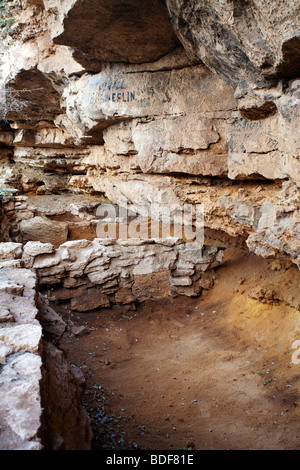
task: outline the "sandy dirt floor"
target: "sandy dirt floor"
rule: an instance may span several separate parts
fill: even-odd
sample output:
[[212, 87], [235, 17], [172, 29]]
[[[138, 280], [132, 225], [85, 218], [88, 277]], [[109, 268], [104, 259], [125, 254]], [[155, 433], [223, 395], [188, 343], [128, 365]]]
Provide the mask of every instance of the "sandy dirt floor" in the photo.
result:
[[[136, 288], [142, 301], [135, 310], [117, 306], [82, 314], [72, 312], [68, 304], [53, 305], [69, 326], [60, 344], [70, 362], [81, 368], [87, 381], [83, 402], [90, 416], [94, 434], [93, 449], [148, 449], [153, 450], [210, 449], [300, 449], [300, 361], [292, 362], [292, 355], [298, 351], [292, 348], [293, 341], [300, 340], [299, 310], [291, 306], [299, 294], [299, 272], [296, 267], [271, 269], [271, 262], [248, 254], [233, 251], [225, 264], [217, 270], [218, 280], [214, 286], [205, 296], [197, 298], [169, 297], [168, 273], [137, 279]], [[78, 337], [71, 333], [73, 326], [86, 326], [86, 333]], [[265, 297], [256, 292], [265, 287]]]

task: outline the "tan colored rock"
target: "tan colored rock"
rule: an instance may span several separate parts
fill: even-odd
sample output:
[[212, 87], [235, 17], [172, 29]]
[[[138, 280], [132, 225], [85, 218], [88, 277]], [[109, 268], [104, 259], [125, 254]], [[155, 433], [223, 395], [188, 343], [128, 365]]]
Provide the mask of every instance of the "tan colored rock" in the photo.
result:
[[36, 130], [26, 130], [22, 129], [17, 131], [15, 134], [14, 140], [13, 142], [15, 146], [25, 147], [58, 148], [67, 146], [72, 147], [74, 144], [74, 140], [70, 134], [65, 131], [61, 129], [55, 128], [43, 128]]
[[[177, 259], [177, 253], [172, 251], [157, 253], [157, 256], [153, 255], [148, 256], [141, 260], [141, 261], [138, 265], [134, 267], [132, 271], [133, 275], [141, 275], [150, 274], [156, 272], [164, 271], [169, 270], [173, 268]], [[155, 254], [155, 249], [154, 252]]]
[[16, 322], [25, 323], [31, 323], [35, 321], [38, 313], [35, 303], [36, 283], [36, 276], [29, 270], [16, 268], [3, 268], [1, 276], [5, 277], [6, 281], [14, 285], [21, 286], [23, 291], [23, 296], [13, 295], [7, 292], [0, 292], [0, 308], [7, 310], [9, 307], [10, 312], [14, 317]]
[[[189, 56], [199, 58], [211, 69], [228, 81], [234, 84], [244, 81], [259, 81], [280, 75], [293, 76], [299, 74], [299, 64], [295, 64], [295, 56], [299, 51], [299, 5], [297, 0], [292, 0], [288, 5], [283, 1], [272, 2], [259, 0], [251, 4], [243, 3], [237, 5], [233, 2], [215, 2], [209, 1], [200, 3], [195, 0], [167, 0], [167, 4], [173, 25]], [[227, 53], [234, 50], [234, 54]]]
[[203, 118], [201, 114], [176, 118], [161, 120], [157, 120], [144, 124], [139, 124], [132, 129], [132, 137], [135, 147], [138, 152], [137, 160], [141, 168], [144, 173], [180, 173], [210, 175], [217, 175], [221, 176], [227, 174], [227, 149], [219, 147], [215, 149], [213, 144], [219, 142], [220, 136], [212, 120]]
[[99, 257], [90, 262], [84, 269], [84, 273], [87, 274], [95, 272], [99, 270], [100, 269], [106, 269], [110, 263], [110, 258], [106, 256], [101, 256], [103, 257]]
[[[167, 9], [160, 3], [131, 1], [126, 3], [114, 0], [109, 11], [103, 2], [88, 2], [91, 9], [86, 9], [87, 1], [30, 0], [16, 18], [15, 33], [1, 44], [0, 84], [11, 86], [12, 97], [17, 99], [8, 124], [0, 124], [0, 138], [5, 146], [0, 149], [0, 187], [10, 186], [37, 194], [62, 193], [66, 188], [75, 192], [97, 192], [120, 206], [129, 203], [130, 208], [145, 217], [154, 203], [158, 205], [156, 216], [168, 217], [166, 206], [187, 201], [205, 205], [205, 226], [247, 238], [248, 249], [264, 256], [284, 256], [298, 263], [298, 241], [299, 209], [287, 194], [280, 195], [281, 181], [294, 181], [299, 187], [299, 112], [300, 98], [299, 65], [299, 6], [297, 1], [256, 2], [228, 2], [167, 0]], [[102, 268], [93, 251], [88, 251], [75, 264], [70, 251], [64, 257], [45, 257], [36, 261], [45, 282], [72, 276], [76, 279], [85, 273], [96, 275], [92, 270]], [[33, 224], [36, 213], [23, 205], [17, 206], [13, 230], [3, 229], [4, 240], [19, 240], [18, 224]], [[10, 254], [11, 258], [1, 265], [21, 266], [21, 257]], [[125, 256], [118, 265], [125, 277], [130, 262]], [[92, 214], [79, 211], [78, 215], [91, 220]], [[33, 259], [27, 259], [25, 265], [31, 267]], [[177, 42], [174, 29], [184, 48]]]
[[[130, 73], [130, 66], [126, 68], [116, 65], [95, 75], [87, 75], [71, 83], [65, 93], [68, 118], [83, 131], [92, 133], [93, 128], [102, 130], [120, 119], [151, 117], [184, 114], [201, 114], [203, 122], [214, 113], [216, 118], [222, 117], [226, 118], [226, 112], [237, 105], [231, 88], [202, 66], [186, 67], [180, 70], [137, 73]], [[112, 83], [112, 88], [108, 88], [108, 83]], [[203, 141], [204, 129], [200, 140]], [[210, 98], [209, 104], [207, 100], [208, 94]]]
[[39, 241], [43, 243], [48, 243], [52, 244], [57, 247], [63, 243], [67, 240], [68, 230], [68, 224], [63, 222], [55, 222], [51, 221], [45, 217], [41, 217], [37, 216], [29, 220], [25, 220], [21, 221], [20, 226], [20, 230], [22, 237], [24, 241]]
[[261, 175], [269, 179], [283, 179], [288, 177], [299, 183], [300, 181], [300, 145], [298, 141], [298, 133], [295, 129], [299, 127], [300, 117], [292, 113], [287, 121], [281, 114], [264, 119], [248, 121], [244, 119], [236, 121], [231, 127], [229, 134], [228, 176], [233, 179], [249, 178]]
[[0, 323], [13, 322], [15, 321], [14, 316], [11, 312], [9, 308], [7, 308], [2, 305], [0, 307]]
[[107, 281], [114, 279], [119, 276], [117, 271], [109, 271], [111, 270], [104, 271], [98, 270], [96, 271], [88, 274], [88, 276], [89, 280], [94, 284], [99, 285], [103, 284]]
[[171, 285], [176, 286], [188, 286], [192, 285], [192, 279], [189, 277], [173, 277], [175, 278], [171, 278], [170, 281]]
[[71, 331], [74, 336], [79, 337], [83, 336], [89, 333], [89, 329], [84, 326], [75, 326], [77, 327], [72, 327]]
[[[64, 266], [59, 265], [62, 263], [62, 259], [56, 252], [52, 254], [48, 254], [38, 255], [35, 259], [33, 265], [34, 270], [35, 269], [44, 269], [44, 274], [45, 272], [45, 267], [47, 271], [48, 272], [52, 272], [53, 274], [64, 271]], [[54, 270], [50, 271], [48, 268], [52, 269], [50, 268], [54, 267]], [[58, 270], [58, 271], [55, 270], [56, 266]]]
[[4, 242], [6, 243], [0, 243], [0, 259], [8, 260], [15, 259], [20, 259], [22, 255], [22, 244], [20, 243]]
[[10, 355], [5, 364], [1, 370], [0, 393], [0, 413], [1, 417], [0, 450], [41, 450], [42, 446], [38, 435], [41, 424], [42, 411], [40, 398], [41, 362], [40, 356], [29, 352], [22, 354], [16, 354]]
[[14, 348], [11, 346], [4, 344], [4, 342], [0, 341], [0, 365], [4, 365], [6, 362], [6, 357], [14, 353]]
[[[42, 329], [37, 320], [38, 312], [35, 305], [36, 291], [36, 279], [31, 271], [24, 269], [3, 268], [1, 277], [6, 279], [5, 283], [13, 288], [0, 292], [0, 361], [1, 365], [0, 372], [0, 450], [38, 450], [42, 449], [39, 431], [41, 427], [42, 411], [40, 389], [42, 359], [41, 355]], [[21, 289], [21, 292], [16, 292], [15, 289]]]
[[[100, 71], [103, 62], [127, 62], [136, 63], [151, 62], [159, 58], [175, 48], [178, 44], [178, 40], [171, 26], [166, 8], [163, 2], [158, 0], [152, 1], [146, 0], [142, 3], [135, 0], [129, 0], [125, 5], [116, 0], [112, 0], [109, 8], [103, 3], [93, 1], [85, 2], [76, 1], [66, 2], [65, 8], [64, 28], [60, 35], [55, 38], [55, 43], [70, 46], [75, 50], [74, 56], [77, 61], [89, 70], [94, 71]], [[60, 4], [56, 2], [54, 8], [58, 9], [58, 13], [62, 14]], [[53, 1], [50, 6], [53, 10]]]
[[42, 336], [41, 326], [37, 324], [16, 324], [11, 327], [0, 327], [0, 340], [7, 345], [11, 346], [14, 350], [14, 352], [25, 352], [38, 353]]
[[0, 284], [0, 293], [6, 293], [18, 296], [22, 296], [24, 291], [24, 286], [17, 283], [13, 283], [10, 281], [1, 281]]
[[24, 255], [35, 257], [41, 254], [46, 254], [53, 253], [55, 250], [54, 246], [50, 243], [44, 243], [37, 241], [28, 241], [24, 246], [23, 251]]

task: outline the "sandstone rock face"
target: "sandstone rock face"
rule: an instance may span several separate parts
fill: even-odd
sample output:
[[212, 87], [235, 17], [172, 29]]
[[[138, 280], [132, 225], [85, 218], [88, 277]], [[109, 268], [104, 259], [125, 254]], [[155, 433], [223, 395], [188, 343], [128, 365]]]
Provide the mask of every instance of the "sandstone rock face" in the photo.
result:
[[21, 257], [22, 253], [22, 244], [17, 244], [8, 242], [6, 243], [1, 243], [0, 248], [0, 259], [17, 259]]
[[299, 192], [297, 186], [285, 181], [281, 194], [281, 198], [277, 204], [270, 202], [266, 202], [262, 208], [262, 214], [257, 226], [257, 231], [248, 238], [247, 243], [250, 250], [266, 258], [279, 256], [285, 253], [289, 256], [294, 263], [300, 266], [300, 244], [299, 235], [300, 215]]
[[[10, 355], [1, 371], [1, 385], [0, 389], [1, 399], [1, 433], [0, 446], [1, 450], [39, 450], [42, 448], [38, 434], [41, 422], [41, 408], [39, 390], [39, 382], [41, 378], [41, 361], [40, 357], [33, 353], [25, 352], [21, 355]], [[14, 411], [18, 409], [18, 414]]]
[[[275, 202], [281, 200], [281, 183], [289, 179], [299, 186], [299, 78], [295, 59], [299, 46], [298, 5], [292, 2], [287, 16], [285, 4], [279, 0], [275, 3], [201, 2], [170, 0], [167, 4], [171, 22], [166, 15], [166, 9], [158, 1], [151, 14], [155, 16], [155, 27], [159, 25], [161, 35], [153, 39], [156, 29], [139, 29], [141, 24], [149, 24], [148, 4], [114, 2], [110, 11], [104, 5], [88, 2], [94, 13], [91, 30], [98, 28], [91, 42], [86, 34], [85, 3], [66, 2], [62, 5], [46, 2], [38, 7], [30, 3], [20, 17], [23, 39], [17, 41], [13, 50], [6, 46], [3, 58], [7, 65], [3, 72], [3, 81], [20, 93], [20, 83], [29, 85], [24, 97], [30, 105], [30, 113], [25, 120], [21, 113], [12, 117], [10, 126], [2, 131], [3, 152], [12, 149], [14, 165], [6, 152], [1, 178], [4, 184], [41, 194], [62, 193], [67, 186], [73, 192], [97, 192], [116, 204], [128, 203], [142, 214], [151, 200], [168, 203], [190, 200], [195, 204], [205, 202], [205, 219], [207, 226], [250, 237], [248, 245], [256, 248], [256, 252], [289, 256], [289, 249], [282, 248], [280, 229], [274, 229], [272, 238], [257, 234], [257, 223], [239, 215], [245, 208], [256, 216], [270, 196]], [[229, 203], [244, 189], [246, 193], [251, 180], [251, 188], [260, 191], [260, 200], [253, 203], [249, 193], [242, 205]], [[34, 88], [48, 90], [43, 116], [38, 116], [35, 104], [42, 99]], [[292, 218], [286, 227], [298, 241], [297, 209], [294, 205]], [[27, 33], [24, 17], [32, 19], [37, 36], [35, 40]], [[134, 9], [138, 13], [134, 26], [126, 21]], [[126, 47], [120, 48], [116, 33], [127, 38]], [[80, 23], [83, 34], [75, 37], [73, 25]], [[147, 38], [147, 48], [142, 40], [136, 48], [138, 33]], [[183, 46], [179, 45], [169, 24], [172, 24]], [[22, 52], [23, 60], [12, 62], [12, 57], [19, 58]], [[26, 219], [31, 215], [25, 211], [20, 216]], [[108, 42], [116, 49], [106, 49]], [[292, 258], [296, 260], [294, 247]]]

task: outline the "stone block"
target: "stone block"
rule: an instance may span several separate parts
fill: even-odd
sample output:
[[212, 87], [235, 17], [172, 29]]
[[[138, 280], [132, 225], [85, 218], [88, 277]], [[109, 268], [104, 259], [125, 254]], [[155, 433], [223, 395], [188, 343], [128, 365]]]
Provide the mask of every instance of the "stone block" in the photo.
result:
[[28, 241], [24, 246], [23, 252], [25, 256], [26, 255], [30, 256], [35, 257], [42, 254], [49, 254], [54, 252], [55, 248], [53, 244], [49, 243], [43, 243], [39, 241]]
[[110, 301], [107, 295], [100, 293], [97, 288], [92, 288], [87, 290], [87, 292], [82, 295], [76, 297], [71, 300], [71, 306], [72, 310], [80, 312], [85, 312], [94, 310], [98, 308], [109, 307], [110, 305]]
[[20, 259], [22, 255], [22, 243], [4, 242], [0, 244], [0, 260]]

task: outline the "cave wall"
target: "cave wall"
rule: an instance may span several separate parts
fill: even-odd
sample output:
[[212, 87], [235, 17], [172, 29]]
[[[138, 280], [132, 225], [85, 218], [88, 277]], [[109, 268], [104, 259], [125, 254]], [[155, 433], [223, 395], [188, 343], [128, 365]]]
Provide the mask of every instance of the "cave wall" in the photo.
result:
[[1, 186], [17, 188], [21, 192], [40, 194], [86, 193], [99, 195], [116, 204], [128, 203], [142, 214], [153, 200], [161, 205], [175, 201], [205, 204], [205, 224], [208, 228], [221, 229], [232, 235], [246, 235], [249, 249], [262, 256], [290, 258], [299, 266], [299, 123], [300, 119], [299, 40], [299, 3], [280, 0], [274, 2], [225, 0], [220, 2], [175, 0], [146, 2], [116, 0], [108, 8], [105, 2], [81, 1], [25, 1], [8, 35], [2, 35], [0, 84], [7, 89], [4, 104], [5, 121], [0, 132]]
[[[102, 281], [96, 260], [88, 269], [87, 262], [71, 250], [84, 242], [66, 241], [69, 226], [50, 223], [46, 213], [31, 205], [26, 196], [83, 195], [126, 208], [148, 218], [154, 204], [162, 214], [169, 205], [204, 204], [204, 228], [212, 235], [208, 251], [213, 249], [216, 233], [226, 234], [262, 257], [290, 261], [300, 267], [300, 165], [300, 68], [300, 6], [298, 0], [200, 0], [114, 0], [109, 3], [97, 0], [25, 0], [16, 3], [8, 0], [3, 13], [14, 20], [8, 28], [0, 22], [0, 189], [17, 191], [17, 197], [2, 206], [0, 264], [3, 277], [0, 283], [2, 301], [0, 349], [1, 371], [0, 401], [5, 420], [1, 425], [3, 447], [40, 449], [43, 443], [52, 448], [89, 448], [91, 439], [88, 421], [80, 406], [81, 377], [68, 365], [42, 328], [47, 341], [41, 340], [41, 310], [47, 316], [50, 310], [45, 299], [38, 301], [33, 268], [41, 285], [62, 282], [48, 294], [54, 299], [78, 292], [94, 301], [93, 292]], [[195, 274], [194, 252], [189, 266], [185, 263], [184, 273], [174, 266], [171, 278], [175, 290], [188, 295], [211, 285], [211, 277]], [[26, 413], [16, 419], [7, 400], [18, 403], [24, 399], [10, 384], [17, 379], [28, 385], [28, 370], [33, 381], [28, 399], [33, 406], [28, 423]], [[114, 290], [117, 276], [105, 280], [106, 294], [124, 303], [133, 301], [131, 285], [120, 283], [121, 293]], [[133, 252], [143, 264], [149, 247], [136, 244], [114, 260], [125, 272]], [[43, 236], [51, 234], [62, 249], [37, 238], [22, 247], [32, 227]], [[29, 322], [19, 324], [18, 296], [31, 305]], [[65, 414], [73, 418], [65, 422], [61, 420], [59, 390], [72, 397], [75, 404], [64, 402]], [[160, 245], [158, 253], [173, 256], [177, 248]], [[31, 345], [24, 341], [23, 329], [36, 331]], [[84, 277], [96, 273], [99, 279], [91, 286]], [[11, 311], [4, 307], [13, 293], [15, 298]], [[93, 240], [81, 249], [92, 252]], [[82, 215], [81, 208], [73, 207], [73, 215]], [[120, 249], [118, 241], [105, 251]], [[42, 402], [47, 404], [44, 416], [40, 413]], [[68, 381], [53, 373], [59, 370]], [[80, 294], [73, 302], [80, 305]], [[219, 246], [213, 256], [222, 252]], [[25, 281], [18, 277], [22, 270]]]

